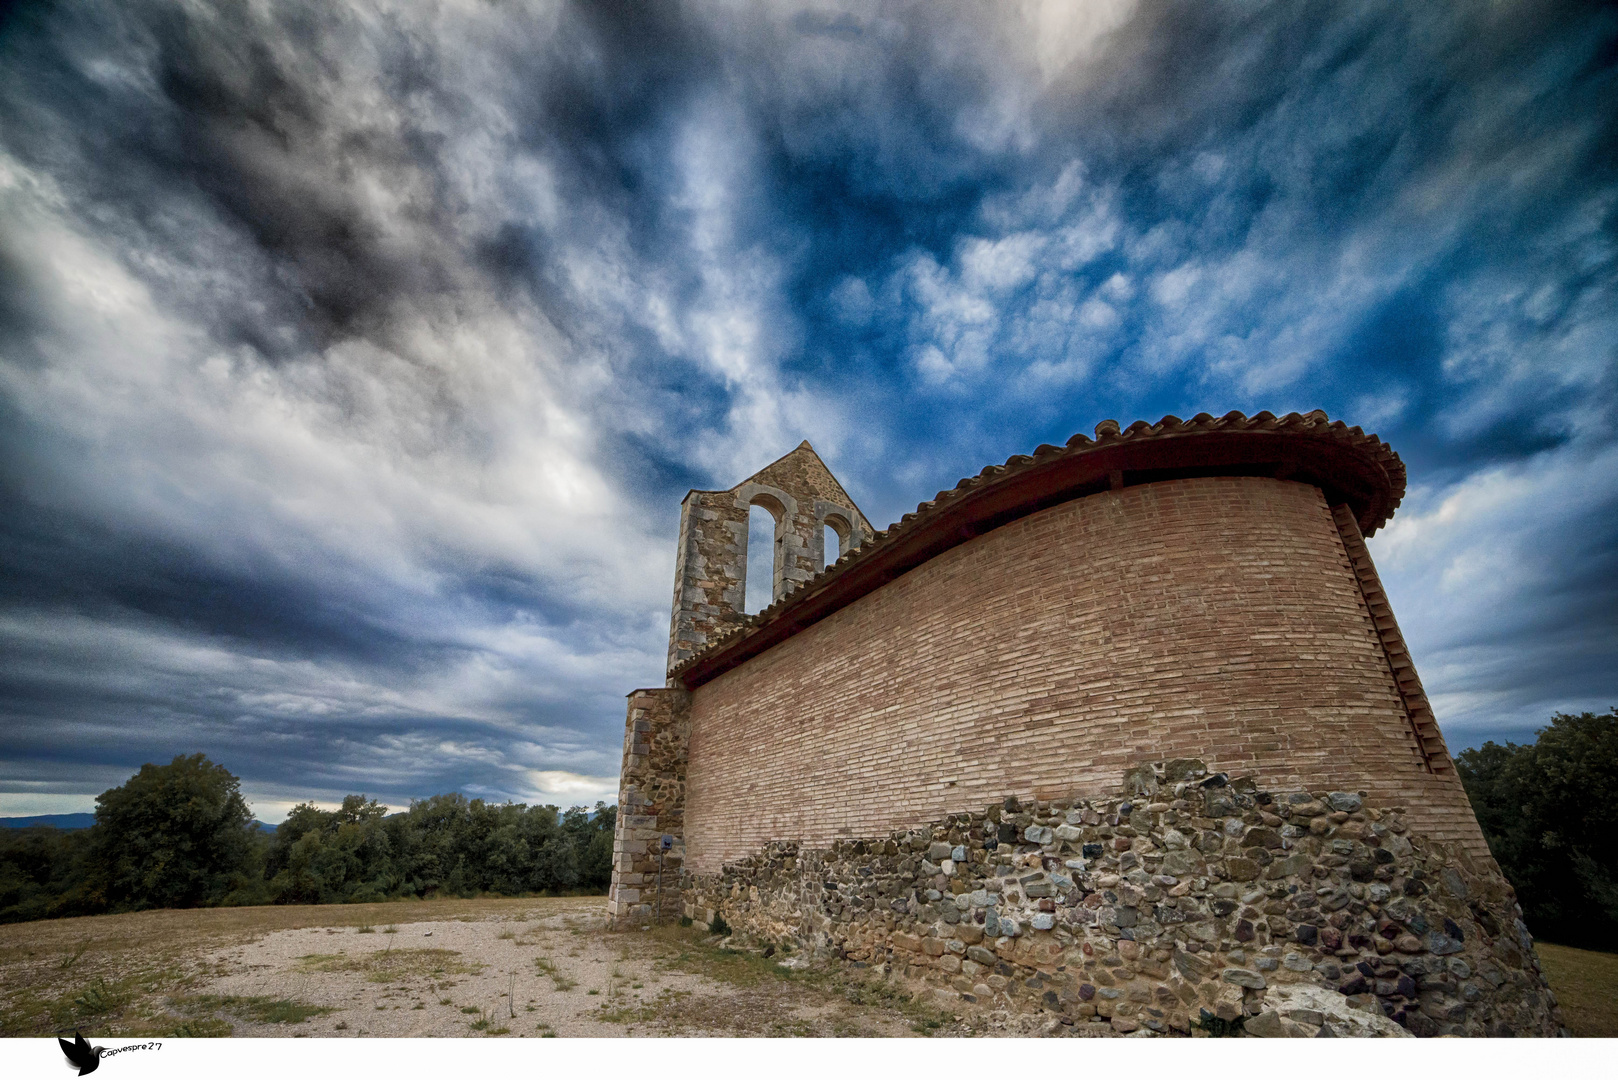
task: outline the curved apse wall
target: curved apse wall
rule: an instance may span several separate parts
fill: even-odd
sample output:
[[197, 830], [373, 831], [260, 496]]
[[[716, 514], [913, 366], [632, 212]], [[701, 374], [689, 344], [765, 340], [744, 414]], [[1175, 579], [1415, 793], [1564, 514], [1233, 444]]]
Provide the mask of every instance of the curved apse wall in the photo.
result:
[[945, 551], [691, 689], [684, 827], [685, 868], [702, 873], [779, 838], [820, 844], [839, 836], [866, 836], [982, 806], [1010, 794], [1046, 798], [1110, 793], [1124, 769], [1145, 760], [1200, 757], [1214, 769], [1255, 776], [1266, 787], [1358, 787], [1382, 804], [1407, 804], [1412, 828], [1486, 851], [1454, 770], [1429, 772], [1345, 539], [1319, 486], [1264, 476], [1205, 476], [1135, 484], [1067, 501], [1016, 519]]

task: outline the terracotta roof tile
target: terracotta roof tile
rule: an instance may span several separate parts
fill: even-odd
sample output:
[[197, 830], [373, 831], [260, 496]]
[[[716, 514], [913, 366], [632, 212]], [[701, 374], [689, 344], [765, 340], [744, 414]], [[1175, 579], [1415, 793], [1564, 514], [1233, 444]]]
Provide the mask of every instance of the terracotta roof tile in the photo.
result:
[[1296, 437], [1301, 445], [1323, 441], [1347, 451], [1375, 477], [1377, 490], [1365, 499], [1367, 506], [1355, 508], [1362, 531], [1369, 536], [1392, 516], [1406, 489], [1406, 471], [1397, 454], [1378, 437], [1329, 418], [1323, 410], [1291, 414], [1278, 418], [1266, 410], [1249, 417], [1235, 410], [1217, 418], [1203, 412], [1186, 421], [1169, 414], [1154, 424], [1139, 420], [1122, 429], [1116, 420], [1103, 420], [1095, 426], [1093, 439], [1079, 433], [1071, 437], [1063, 448], [1043, 444], [1031, 454], [1014, 454], [1002, 465], [988, 465], [975, 476], [962, 479], [953, 489], [942, 491], [857, 548], [843, 554], [820, 573], [753, 616], [747, 616], [714, 636], [704, 649], [674, 668], [670, 673], [675, 679], [703, 664], [717, 652], [782, 617], [858, 567], [880, 559], [898, 540], [922, 530], [970, 494], [986, 495], [1033, 469], [1044, 469], [1061, 460], [1095, 454], [1114, 448], [1186, 440], [1188, 460], [1194, 457], [1194, 439], [1213, 433], [1279, 434]]

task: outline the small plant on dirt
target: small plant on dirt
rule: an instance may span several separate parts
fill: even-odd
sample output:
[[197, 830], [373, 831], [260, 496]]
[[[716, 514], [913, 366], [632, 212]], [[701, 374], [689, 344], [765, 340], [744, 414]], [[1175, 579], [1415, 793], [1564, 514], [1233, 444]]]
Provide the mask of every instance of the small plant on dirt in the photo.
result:
[[390, 925], [383, 928], [383, 934], [397, 934], [399, 931], [398, 925]]
[[503, 1026], [497, 1027], [493, 1026], [494, 1022], [484, 1009], [471, 1010], [479, 1013], [479, 1018], [471, 1023], [472, 1030], [484, 1032], [489, 1035], [500, 1035], [509, 1033], [509, 1028]]
[[348, 1028], [346, 1021], [340, 1021], [334, 1026], [334, 1030], [347, 1030]]
[[478, 962], [461, 960], [461, 954], [453, 950], [439, 949], [393, 949], [389, 949], [350, 957], [344, 954], [315, 954], [298, 957], [299, 968], [306, 972], [366, 972], [368, 981], [387, 984], [415, 975], [440, 976], [447, 973], [462, 974], [478, 974], [484, 966]]
[[250, 1022], [265, 1024], [301, 1024], [310, 1018], [336, 1011], [330, 1007], [313, 1005], [298, 1001], [258, 996], [233, 996], [201, 995], [189, 997], [170, 997], [169, 1004], [180, 1012], [199, 1016], [210, 1013], [225, 1012]]
[[666, 1019], [669, 1013], [678, 1008], [681, 1002], [690, 996], [690, 992], [666, 989], [654, 1000], [625, 1002], [620, 999], [603, 1002], [597, 1009], [596, 1017], [603, 1022], [617, 1024], [644, 1024]]
[[464, 1006], [460, 1011], [464, 1014], [478, 1014], [483, 1012], [482, 1008], [477, 1006]]
[[724, 936], [729, 936], [732, 932], [730, 927], [719, 913], [716, 911], [708, 927], [709, 933]]
[[77, 950], [63, 960], [60, 964], [58, 969], [65, 971], [71, 968], [82, 956], [87, 949], [89, 944], [87, 941], [79, 945]]
[[549, 957], [541, 956], [535, 958], [534, 962], [540, 973], [548, 976], [551, 980], [555, 989], [559, 991], [565, 991], [573, 988], [577, 985], [576, 981], [561, 973]]
[[412, 1007], [412, 1011], [423, 1010], [426, 1008], [426, 1003], [418, 1001]]
[[233, 1034], [233, 1027], [229, 1022], [219, 1018], [200, 1018], [183, 1022], [170, 1032], [170, 1037], [179, 1038], [227, 1038]]
[[374, 927], [368, 924], [359, 926], [355, 933], [360, 934], [373, 934], [376, 932]]
[[498, 940], [513, 940], [517, 937], [516, 933], [510, 930], [506, 930], [498, 934]]
[[542, 1022], [536, 1025], [536, 1030], [542, 1038], [556, 1038], [556, 1032], [552, 1026]]
[[335, 1010], [329, 1007], [312, 1005], [292, 1000], [279, 999], [274, 1001], [256, 1002], [243, 1014], [262, 1023], [273, 1024], [291, 1024], [302, 1023], [311, 1017], [327, 1014]]
[[53, 1012], [58, 1018], [73, 1019], [104, 1015], [117, 1009], [126, 1004], [130, 996], [124, 986], [108, 984], [104, 978], [98, 976], [94, 981], [66, 1002], [59, 1001]]
[[682, 928], [687, 928], [693, 926], [693, 918], [682, 916], [679, 923]]
[[454, 1004], [453, 999], [448, 997], [446, 997], [439, 999], [439, 1005], [449, 1006]]

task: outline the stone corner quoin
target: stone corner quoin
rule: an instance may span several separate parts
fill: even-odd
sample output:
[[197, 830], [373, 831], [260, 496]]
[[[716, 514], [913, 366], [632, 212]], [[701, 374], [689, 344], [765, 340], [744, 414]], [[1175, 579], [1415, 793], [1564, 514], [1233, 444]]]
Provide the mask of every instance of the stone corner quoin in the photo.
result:
[[[682, 507], [666, 685], [629, 694], [609, 911], [616, 924], [686, 916], [913, 982], [918, 992], [1133, 1032], [1244, 1030], [1253, 1035], [1555, 1034], [1561, 1026], [1512, 893], [1489, 854], [1363, 540], [1392, 517], [1405, 490], [1404, 464], [1383, 441], [1318, 412], [1099, 424], [1095, 432], [991, 466], [876, 532], [807, 442], [731, 490], [690, 492]], [[748, 510], [762, 504], [776, 520], [772, 604], [757, 615], [744, 614]], [[839, 555], [827, 564], [825, 529], [838, 535]]]

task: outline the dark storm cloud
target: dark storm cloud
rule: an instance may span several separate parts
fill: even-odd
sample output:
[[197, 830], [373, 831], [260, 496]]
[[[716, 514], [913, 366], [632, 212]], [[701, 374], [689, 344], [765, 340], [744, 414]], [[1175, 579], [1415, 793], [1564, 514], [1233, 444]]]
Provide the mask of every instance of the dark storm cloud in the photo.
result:
[[686, 486], [725, 486], [810, 437], [875, 520], [889, 520], [984, 464], [1113, 418], [1318, 406], [1385, 434], [1411, 463], [1412, 495], [1374, 548], [1452, 740], [1528, 730], [1555, 708], [1605, 708], [1618, 664], [1618, 452], [1614, 439], [1618, 179], [1611, 109], [1618, 16], [1578, 4], [1496, 4], [1487, 8], [1120, 3], [1105, 4], [133, 4], [23, 5], [0, 29], [0, 712], [0, 787], [26, 798], [92, 793], [146, 760], [203, 749], [237, 770], [265, 805], [359, 789], [396, 802], [442, 789], [584, 802], [612, 789], [625, 690], [659, 682], [678, 501]]

